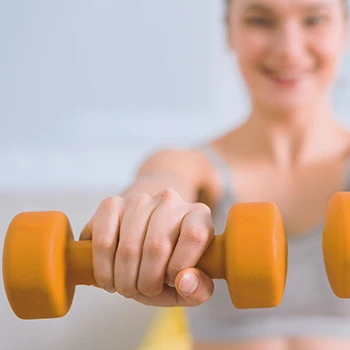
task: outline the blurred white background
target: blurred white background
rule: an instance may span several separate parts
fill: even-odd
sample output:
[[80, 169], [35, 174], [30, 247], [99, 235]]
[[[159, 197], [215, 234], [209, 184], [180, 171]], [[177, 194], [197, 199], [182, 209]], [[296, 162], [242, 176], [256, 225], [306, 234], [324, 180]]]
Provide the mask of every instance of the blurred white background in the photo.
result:
[[[233, 57], [225, 47], [224, 1], [182, 0], [172, 1], [152, 0], [144, 1], [98, 0], [23, 1], [13, 0], [0, 3], [0, 248], [8, 225], [13, 216], [21, 211], [61, 209], [69, 216], [76, 236], [104, 197], [117, 193], [132, 180], [133, 174], [140, 161], [154, 149], [171, 146], [181, 147], [201, 142], [240, 122], [249, 107], [244, 88]], [[14, 316], [9, 308], [1, 283], [0, 292], [0, 350], [45, 349], [133, 349], [148, 322], [152, 310], [93, 288], [79, 287], [71, 312], [64, 319], [44, 321], [21, 321]], [[348, 54], [333, 93], [334, 105], [343, 124], [349, 127], [350, 59]]]

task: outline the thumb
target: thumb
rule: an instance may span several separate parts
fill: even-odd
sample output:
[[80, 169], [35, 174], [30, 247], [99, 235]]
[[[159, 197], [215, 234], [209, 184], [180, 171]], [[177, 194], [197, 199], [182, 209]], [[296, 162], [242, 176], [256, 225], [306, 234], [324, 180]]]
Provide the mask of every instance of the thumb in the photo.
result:
[[196, 268], [187, 268], [180, 271], [176, 277], [175, 282], [175, 287], [181, 299], [181, 303], [184, 306], [196, 306], [201, 304], [209, 300], [213, 293], [214, 289], [214, 284], [211, 278], [207, 275], [201, 270]]

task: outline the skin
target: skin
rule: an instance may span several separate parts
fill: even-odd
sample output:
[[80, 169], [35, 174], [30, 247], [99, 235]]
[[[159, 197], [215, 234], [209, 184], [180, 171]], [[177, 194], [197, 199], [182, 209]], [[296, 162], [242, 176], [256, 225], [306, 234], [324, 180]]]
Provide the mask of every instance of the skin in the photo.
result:
[[[211, 146], [224, 158], [232, 169], [232, 179], [236, 195], [240, 201], [275, 201], [282, 214], [287, 233], [300, 236], [318, 224], [324, 217], [328, 202], [333, 193], [345, 189], [345, 164], [349, 157], [350, 134], [336, 123], [328, 92], [334, 80], [346, 45], [346, 16], [342, 2], [338, 0], [234, 0], [230, 3], [227, 19], [227, 43], [236, 56], [251, 97], [252, 109], [245, 122], [216, 139], [210, 141]], [[214, 233], [211, 212], [222, 193], [219, 174], [203, 153], [196, 149], [181, 150], [163, 149], [149, 156], [139, 168], [132, 184], [122, 194], [104, 199], [81, 233], [80, 240], [92, 239], [94, 275], [100, 287], [111, 293], [115, 292], [144, 304], [159, 306], [195, 306], [207, 301], [213, 293], [213, 281], [202, 271], [194, 267], [212, 240]], [[194, 350], [295, 350], [349, 349], [350, 344], [348, 340], [302, 338], [298, 339], [276, 338], [226, 343], [194, 343]]]

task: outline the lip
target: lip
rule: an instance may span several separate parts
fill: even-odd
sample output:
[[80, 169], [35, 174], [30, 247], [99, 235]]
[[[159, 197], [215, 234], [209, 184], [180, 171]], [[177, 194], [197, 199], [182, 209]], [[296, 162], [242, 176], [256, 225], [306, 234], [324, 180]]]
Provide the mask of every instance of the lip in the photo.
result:
[[263, 69], [264, 74], [272, 81], [276, 84], [281, 87], [294, 87], [300, 84], [304, 79], [306, 74], [306, 70], [300, 71], [302, 70], [290, 70], [286, 69], [280, 70], [273, 70], [265, 68], [266, 69]]

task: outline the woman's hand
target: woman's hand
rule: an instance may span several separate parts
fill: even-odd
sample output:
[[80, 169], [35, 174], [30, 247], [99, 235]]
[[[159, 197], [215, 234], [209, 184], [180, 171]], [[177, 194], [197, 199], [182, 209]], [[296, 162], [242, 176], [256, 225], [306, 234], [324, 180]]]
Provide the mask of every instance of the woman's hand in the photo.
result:
[[91, 219], [85, 227], [80, 236], [81, 240], [92, 240], [93, 265], [94, 275], [98, 285], [111, 293], [116, 292], [127, 298], [132, 298], [144, 304], [158, 306], [196, 306], [206, 301], [211, 297], [214, 288], [213, 281], [201, 270], [194, 268], [214, 237], [214, 230], [209, 207], [202, 203], [190, 203], [183, 200], [177, 192], [172, 189], [164, 189], [155, 196], [151, 196], [145, 193], [135, 193], [122, 197], [115, 196], [104, 199]]

